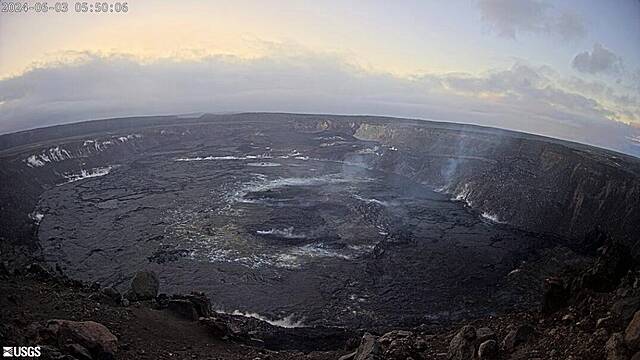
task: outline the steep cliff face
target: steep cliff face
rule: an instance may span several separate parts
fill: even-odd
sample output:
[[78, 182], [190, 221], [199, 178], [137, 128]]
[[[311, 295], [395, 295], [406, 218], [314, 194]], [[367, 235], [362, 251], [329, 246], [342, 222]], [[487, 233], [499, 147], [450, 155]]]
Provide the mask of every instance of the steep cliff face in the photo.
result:
[[640, 160], [624, 155], [581, 145], [529, 135], [470, 126], [405, 124], [376, 124], [364, 123], [354, 132], [357, 137], [381, 142], [398, 149], [398, 154], [390, 154], [394, 159], [383, 159], [377, 163], [381, 168], [391, 170], [441, 188], [498, 221], [510, 223], [531, 231], [549, 233], [576, 239], [595, 228], [599, 228], [628, 243], [636, 255], [640, 250], [637, 243], [637, 234], [640, 229]]
[[640, 254], [640, 248], [635, 241], [640, 225], [640, 160], [625, 155], [568, 142], [508, 131], [474, 126], [399, 119], [355, 116], [272, 114], [236, 114], [232, 115], [208, 115], [198, 118], [157, 117], [98, 121], [29, 131], [0, 137], [0, 179], [2, 183], [0, 212], [1, 237], [23, 240], [32, 236], [34, 220], [32, 212], [42, 191], [51, 186], [115, 166], [134, 161], [139, 154], [162, 150], [165, 145], [207, 138], [218, 132], [219, 128], [231, 123], [241, 131], [259, 131], [261, 126], [284, 126], [299, 132], [330, 131], [354, 136], [384, 147], [376, 156], [361, 155], [362, 159], [379, 170], [396, 173], [435, 187], [467, 203], [498, 222], [507, 222], [527, 230], [554, 234], [569, 238], [578, 238], [594, 228], [600, 228], [631, 245], [636, 255]]

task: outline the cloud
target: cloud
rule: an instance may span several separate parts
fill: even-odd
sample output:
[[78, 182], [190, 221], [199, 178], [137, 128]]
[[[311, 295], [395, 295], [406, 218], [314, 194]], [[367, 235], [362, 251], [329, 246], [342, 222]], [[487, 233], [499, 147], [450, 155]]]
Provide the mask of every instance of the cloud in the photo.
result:
[[572, 63], [573, 68], [581, 72], [590, 74], [605, 73], [620, 73], [623, 69], [622, 61], [621, 58], [611, 51], [598, 43], [595, 43], [591, 52], [587, 51], [582, 52], [576, 55], [573, 60]]
[[211, 56], [189, 60], [170, 58], [141, 62], [127, 55], [105, 56], [87, 53], [82, 60], [37, 67], [19, 76], [0, 80], [0, 133], [23, 129], [90, 119], [122, 116], [203, 112], [258, 111], [388, 115], [480, 124], [541, 134], [588, 143], [640, 154], [640, 146], [629, 146], [629, 126], [613, 121], [624, 111], [633, 111], [633, 107], [608, 108], [593, 97], [558, 83], [549, 68], [517, 63], [508, 69], [490, 72], [480, 76], [461, 73], [417, 75], [409, 78], [365, 71], [336, 57], [299, 52], [291, 56], [269, 56], [247, 60], [229, 56]]
[[[550, 129], [554, 127], [551, 123], [560, 123], [565, 126], [582, 127], [601, 122], [605, 119], [613, 119], [618, 115], [605, 107], [592, 98], [576, 92], [568, 91], [558, 86], [555, 81], [544, 74], [543, 68], [536, 68], [522, 64], [516, 64], [509, 69], [490, 73], [483, 77], [472, 77], [456, 75], [444, 77], [443, 81], [446, 87], [454, 93], [481, 98], [489, 98], [494, 106], [502, 107], [504, 112], [508, 110], [515, 117], [522, 117], [539, 125], [546, 126]], [[556, 129], [556, 136], [565, 137], [560, 129]]]
[[521, 33], [546, 34], [557, 36], [564, 40], [571, 40], [582, 38], [586, 33], [586, 29], [581, 18], [573, 12], [565, 11], [560, 11], [544, 1], [534, 0], [479, 0], [478, 4], [481, 14], [481, 19], [492, 27], [498, 35], [514, 39]]

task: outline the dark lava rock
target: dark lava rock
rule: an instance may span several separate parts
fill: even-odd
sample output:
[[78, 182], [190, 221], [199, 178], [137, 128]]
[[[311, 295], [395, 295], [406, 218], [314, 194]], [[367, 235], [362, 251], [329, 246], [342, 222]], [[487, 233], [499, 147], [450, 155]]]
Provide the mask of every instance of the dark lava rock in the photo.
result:
[[78, 344], [74, 343], [73, 344], [69, 344], [65, 346], [65, 350], [77, 359], [80, 360], [93, 360], [93, 358], [88, 350], [84, 347]]
[[154, 272], [148, 271], [143, 271], [136, 273], [131, 283], [131, 288], [129, 294], [130, 300], [148, 300], [153, 299], [157, 296], [159, 287], [159, 281], [157, 276]]
[[555, 277], [545, 278], [543, 291], [542, 312], [545, 314], [551, 314], [565, 307], [569, 298], [569, 292], [566, 288], [561, 278]]
[[409, 358], [417, 358], [419, 354], [418, 344], [416, 340], [416, 336], [410, 331], [399, 330], [395, 330], [385, 334], [378, 339], [384, 359], [399, 359], [403, 360]]
[[627, 247], [616, 242], [612, 242], [602, 247], [600, 256], [597, 258], [596, 263], [583, 274], [578, 285], [580, 288], [589, 289], [599, 292], [608, 292], [613, 290], [617, 287], [621, 280], [633, 266], [633, 260], [631, 253]]
[[173, 313], [185, 319], [195, 321], [199, 318], [198, 314], [194, 305], [191, 301], [184, 299], [171, 299], [168, 303], [168, 309]]
[[341, 356], [338, 360], [350, 360], [354, 359], [357, 353], [357, 351]]
[[498, 359], [499, 353], [499, 347], [497, 341], [493, 340], [488, 340], [481, 343], [478, 350], [478, 358], [481, 360], [491, 360]]
[[510, 352], [514, 350], [517, 346], [528, 342], [535, 335], [536, 331], [531, 325], [526, 324], [517, 327], [511, 330], [507, 335], [504, 340], [503, 345], [506, 351]]
[[208, 318], [203, 318], [199, 319], [200, 324], [208, 329], [214, 337], [221, 338], [230, 335], [230, 330], [227, 325], [225, 321], [214, 317], [210, 317]]
[[629, 323], [625, 331], [624, 339], [625, 343], [629, 349], [634, 350], [640, 350], [640, 311], [635, 313], [633, 319]]
[[628, 323], [633, 317], [635, 313], [640, 307], [640, 297], [632, 296], [634, 297], [627, 297], [617, 300], [611, 307], [611, 313], [614, 314], [617, 319], [618, 320], [623, 323]]
[[198, 292], [192, 292], [191, 294], [185, 295], [174, 295], [169, 298], [164, 294], [158, 295], [156, 299], [160, 309], [167, 308], [167, 309], [180, 317], [194, 321], [200, 318], [208, 318], [211, 314], [211, 308], [210, 301], [204, 293]]
[[204, 293], [200, 292], [192, 292], [191, 294], [185, 295], [173, 295], [171, 299], [185, 300], [189, 301], [192, 305], [197, 315], [196, 321], [198, 317], [209, 317], [211, 314], [211, 304], [208, 298]]
[[628, 360], [629, 358], [626, 347], [625, 349], [623, 334], [619, 333], [614, 333], [607, 342], [605, 346], [606, 360]]
[[277, 351], [286, 350], [313, 351], [326, 351], [342, 348], [347, 341], [355, 335], [352, 331], [342, 328], [316, 327], [304, 327], [288, 328], [275, 326], [258, 319], [242, 316], [217, 313], [213, 316], [199, 319], [200, 324], [206, 327], [215, 337], [227, 337], [237, 341], [247, 343], [259, 347]]
[[482, 343], [488, 340], [497, 340], [497, 337], [495, 333], [492, 329], [487, 327], [485, 327], [477, 329], [476, 333], [477, 341], [478, 343]]
[[54, 346], [46, 345], [40, 345], [40, 347], [41, 357], [38, 359], [49, 360], [71, 360], [75, 359], [67, 355], [64, 355], [61, 350]]
[[473, 326], [467, 325], [462, 328], [454, 337], [450, 343], [447, 358], [451, 360], [470, 360], [474, 359], [475, 351], [475, 345], [477, 337], [476, 334], [476, 330]]
[[596, 329], [607, 329], [612, 327], [613, 325], [613, 318], [610, 316], [606, 316], [608, 317], [599, 318], [596, 322]]
[[122, 296], [119, 291], [112, 287], [106, 287], [101, 290], [102, 295], [103, 295], [110, 300], [115, 304], [120, 304], [122, 299]]
[[10, 268], [8, 261], [0, 261], [0, 276], [4, 277], [8, 276], [13, 275], [13, 273]]
[[576, 244], [576, 248], [580, 251], [588, 255], [593, 256], [598, 255], [598, 250], [603, 246], [604, 246], [611, 241], [610, 237], [608, 233], [599, 228], [596, 228], [586, 233], [582, 238], [581, 241]]
[[49, 270], [48, 270], [42, 265], [38, 263], [32, 263], [26, 267], [26, 271], [42, 279], [47, 279], [52, 277], [52, 275]]

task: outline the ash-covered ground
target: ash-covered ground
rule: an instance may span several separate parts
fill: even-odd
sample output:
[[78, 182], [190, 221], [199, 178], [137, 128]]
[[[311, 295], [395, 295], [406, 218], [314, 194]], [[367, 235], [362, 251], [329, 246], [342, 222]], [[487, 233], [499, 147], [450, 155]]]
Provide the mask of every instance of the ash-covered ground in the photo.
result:
[[158, 271], [164, 292], [205, 291], [220, 311], [254, 314], [287, 325], [319, 325], [357, 327], [416, 325], [489, 314], [534, 302], [540, 283], [538, 278], [511, 280], [524, 262], [535, 261], [539, 252], [556, 240], [515, 228], [493, 216], [474, 209], [449, 194], [375, 165], [380, 157], [392, 155], [399, 149], [379, 142], [361, 140], [347, 133], [329, 130], [306, 132], [244, 124], [220, 127], [214, 136], [186, 138], [139, 152], [132, 162], [114, 156], [106, 163], [65, 175], [64, 180], [44, 191], [32, 218], [39, 223], [38, 236], [46, 260], [74, 278], [125, 288], [134, 272], [144, 269]]

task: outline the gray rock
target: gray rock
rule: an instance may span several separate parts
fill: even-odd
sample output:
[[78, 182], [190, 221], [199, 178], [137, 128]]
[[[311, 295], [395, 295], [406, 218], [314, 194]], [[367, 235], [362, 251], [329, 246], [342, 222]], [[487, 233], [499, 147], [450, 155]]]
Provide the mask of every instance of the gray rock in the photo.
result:
[[497, 341], [491, 339], [485, 341], [480, 344], [478, 351], [478, 358], [481, 360], [493, 360], [498, 358], [499, 354], [499, 347]]
[[606, 344], [605, 347], [606, 360], [628, 360], [629, 358], [626, 348], [625, 348], [623, 335], [620, 333], [614, 333], [609, 339]]
[[625, 343], [629, 349], [634, 350], [640, 350], [640, 311], [635, 313], [635, 314], [632, 320], [631, 320], [626, 328], [624, 338]]
[[131, 297], [135, 300], [149, 300], [154, 298], [157, 296], [159, 288], [159, 281], [157, 276], [154, 272], [148, 271], [143, 271], [136, 273], [131, 283], [130, 295], [128, 296], [132, 301]]
[[380, 346], [378, 342], [376, 337], [368, 333], [366, 333], [362, 338], [359, 346], [355, 355], [354, 360], [381, 360], [381, 353]]
[[105, 360], [109, 360], [113, 359], [118, 347], [118, 339], [103, 325], [99, 323], [91, 321], [80, 321], [80, 322], [65, 320], [50, 320], [47, 324], [47, 329], [57, 336], [57, 341], [60, 346], [67, 344], [75, 344], [89, 351], [93, 359]]
[[476, 329], [472, 326], [468, 325], [461, 328], [461, 329], [450, 342], [449, 349], [447, 355], [447, 359], [454, 360], [473, 360], [475, 355]]
[[504, 340], [503, 345], [506, 351], [510, 352], [514, 350], [518, 345], [528, 342], [535, 334], [535, 329], [530, 325], [525, 324], [517, 327], [511, 330], [507, 335]]
[[382, 354], [384, 359], [408, 359], [415, 358], [419, 356], [418, 344], [415, 336], [413, 332], [402, 330], [395, 330], [385, 334], [378, 339], [378, 343], [380, 344]]
[[617, 319], [623, 323], [628, 323], [633, 317], [635, 313], [640, 307], [640, 297], [627, 297], [622, 299], [618, 300], [612, 305], [611, 309], [611, 313], [614, 314]]
[[356, 356], [357, 352], [358, 351], [354, 352], [341, 356], [338, 360], [352, 360]]

